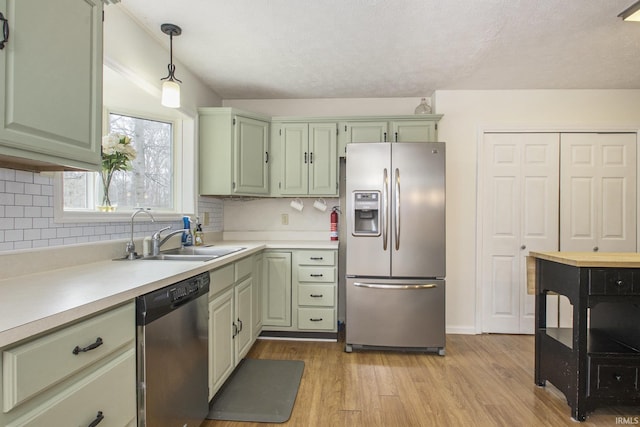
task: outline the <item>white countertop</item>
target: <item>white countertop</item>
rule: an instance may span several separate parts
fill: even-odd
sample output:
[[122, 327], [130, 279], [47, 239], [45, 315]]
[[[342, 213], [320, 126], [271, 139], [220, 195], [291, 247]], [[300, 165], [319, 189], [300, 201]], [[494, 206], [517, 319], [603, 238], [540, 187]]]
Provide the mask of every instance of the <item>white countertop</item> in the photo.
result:
[[0, 280], [0, 348], [64, 324], [129, 301], [136, 297], [203, 272], [212, 270], [264, 249], [338, 249], [338, 241], [272, 241], [258, 242], [234, 241], [215, 242], [216, 246], [229, 245], [246, 247], [246, 249], [221, 258], [206, 262], [198, 261], [155, 261], [151, 260], [119, 261], [111, 260], [91, 263]]

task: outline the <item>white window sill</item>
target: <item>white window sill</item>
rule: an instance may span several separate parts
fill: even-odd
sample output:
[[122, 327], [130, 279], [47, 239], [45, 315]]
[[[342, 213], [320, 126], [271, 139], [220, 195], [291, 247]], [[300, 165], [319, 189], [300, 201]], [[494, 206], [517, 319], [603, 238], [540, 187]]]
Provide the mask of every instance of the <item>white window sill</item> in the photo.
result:
[[[57, 223], [93, 223], [116, 222], [131, 222], [131, 215], [136, 211], [132, 209], [122, 210], [123, 211], [108, 212], [86, 211], [66, 211], [62, 213], [56, 211], [54, 221]], [[184, 215], [193, 216], [193, 213], [189, 214], [182, 214], [173, 212], [149, 211], [154, 218], [156, 222], [180, 221]], [[150, 221], [148, 215], [140, 214], [136, 216], [136, 222], [142, 220]]]

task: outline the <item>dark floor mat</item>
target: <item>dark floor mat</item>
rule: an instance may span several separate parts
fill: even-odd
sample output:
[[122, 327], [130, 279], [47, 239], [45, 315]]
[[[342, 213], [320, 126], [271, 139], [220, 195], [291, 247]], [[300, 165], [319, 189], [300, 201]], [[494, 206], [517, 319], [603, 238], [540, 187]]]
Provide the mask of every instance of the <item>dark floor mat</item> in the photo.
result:
[[243, 359], [232, 375], [218, 392], [211, 403], [207, 419], [253, 422], [283, 423], [290, 418], [304, 368], [304, 362], [296, 360], [281, 360]]

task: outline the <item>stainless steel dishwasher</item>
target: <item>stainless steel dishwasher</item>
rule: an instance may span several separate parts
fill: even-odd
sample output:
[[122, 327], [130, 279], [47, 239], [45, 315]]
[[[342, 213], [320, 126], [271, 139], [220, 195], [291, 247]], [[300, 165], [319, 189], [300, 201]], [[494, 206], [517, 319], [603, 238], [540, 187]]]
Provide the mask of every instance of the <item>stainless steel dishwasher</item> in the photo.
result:
[[138, 427], [196, 427], [200, 425], [208, 413], [208, 294], [210, 281], [209, 273], [203, 273], [136, 298], [137, 344]]

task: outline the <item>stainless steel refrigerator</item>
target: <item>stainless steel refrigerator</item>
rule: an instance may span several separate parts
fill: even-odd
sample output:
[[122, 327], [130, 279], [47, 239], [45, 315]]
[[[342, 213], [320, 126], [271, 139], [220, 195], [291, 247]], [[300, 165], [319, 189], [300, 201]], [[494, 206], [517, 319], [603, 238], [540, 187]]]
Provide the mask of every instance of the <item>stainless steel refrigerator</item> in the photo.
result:
[[353, 143], [347, 145], [346, 168], [346, 220], [347, 232], [346, 253], [346, 351], [351, 352], [354, 347], [387, 347], [434, 351], [444, 356], [445, 342], [445, 143]]

